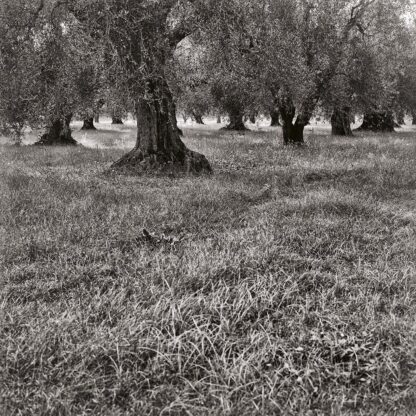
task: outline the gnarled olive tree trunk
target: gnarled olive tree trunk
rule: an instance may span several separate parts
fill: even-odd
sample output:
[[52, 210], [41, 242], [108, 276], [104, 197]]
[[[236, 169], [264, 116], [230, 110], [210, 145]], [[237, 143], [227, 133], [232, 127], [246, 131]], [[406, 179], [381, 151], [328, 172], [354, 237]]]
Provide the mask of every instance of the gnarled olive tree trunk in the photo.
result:
[[297, 144], [299, 145], [304, 144], [304, 129], [305, 125], [297, 123], [298, 122], [292, 123], [293, 122], [288, 123], [284, 122], [282, 127], [283, 131], [283, 140], [285, 145], [293, 144]]
[[194, 111], [193, 110], [192, 115], [196, 123], [199, 124], [204, 125], [204, 122], [202, 117], [204, 117], [201, 114]]
[[[177, 1], [149, 2], [134, 0], [105, 2], [109, 14], [114, 17], [108, 35], [118, 56], [117, 60], [122, 67], [125, 78], [125, 82], [130, 94], [134, 97], [135, 111], [137, 119], [137, 136], [135, 148], [115, 162], [110, 169], [122, 173], [142, 174], [147, 173], [194, 173], [211, 172], [210, 164], [204, 156], [187, 148], [180, 138], [180, 131], [177, 124], [175, 103], [167, 81], [167, 70], [179, 42], [189, 35], [188, 25], [178, 19], [176, 13], [172, 18], [172, 11], [177, 7]], [[89, 22], [89, 6], [85, 9], [82, 1], [80, 11], [75, 8], [79, 20]], [[100, 18], [96, 22], [97, 32], [100, 32], [102, 22]], [[114, 111], [112, 115], [121, 115]]]
[[396, 120], [398, 127], [400, 127], [406, 124], [405, 121], [405, 112], [401, 109], [396, 112]]
[[293, 105], [286, 103], [286, 105], [282, 105], [279, 109], [282, 122], [283, 137], [283, 141], [285, 145], [293, 144], [300, 145], [304, 144], [304, 128], [308, 122], [303, 122], [303, 118], [299, 116], [293, 122], [295, 115], [296, 111]]
[[243, 117], [243, 119], [245, 122], [248, 121], [253, 124], [257, 123], [256, 122], [256, 118], [257, 116], [256, 112], [252, 111], [251, 111]]
[[57, 118], [50, 123], [45, 133], [38, 142], [34, 143], [37, 145], [77, 145], [77, 142], [73, 138], [71, 133], [70, 124], [72, 118], [72, 114], [63, 117]]
[[90, 117], [88, 118], [83, 120], [83, 125], [81, 129], [82, 130], [96, 130], [96, 127], [94, 125], [94, 117]]
[[139, 174], [147, 172], [154, 173], [173, 173], [177, 172], [188, 173], [194, 173], [211, 172], [211, 168], [206, 158], [202, 155], [188, 149], [181, 140], [177, 125], [175, 105], [166, 80], [159, 78], [147, 83], [147, 95], [138, 97], [136, 104], [137, 128], [137, 138], [135, 148], [112, 165], [112, 169], [124, 172]]
[[281, 126], [280, 120], [279, 117], [280, 116], [279, 111], [278, 109], [272, 109], [270, 112], [271, 122], [270, 126], [275, 127]]
[[114, 116], [113, 114], [112, 119], [112, 124], [115, 125], [120, 125], [124, 124], [121, 118], [117, 116]]
[[351, 136], [353, 135], [351, 127], [351, 107], [341, 107], [343, 108], [336, 107], [333, 112], [331, 117], [332, 135], [347, 136]]
[[228, 109], [229, 123], [229, 124], [222, 129], [226, 130], [244, 131], [247, 130], [247, 129], [244, 123], [244, 111], [242, 107], [238, 106], [233, 106], [232, 108]]
[[362, 131], [383, 132], [394, 132], [394, 128], [395, 124], [393, 113], [389, 111], [375, 111], [369, 112], [364, 114], [363, 124], [356, 130]]

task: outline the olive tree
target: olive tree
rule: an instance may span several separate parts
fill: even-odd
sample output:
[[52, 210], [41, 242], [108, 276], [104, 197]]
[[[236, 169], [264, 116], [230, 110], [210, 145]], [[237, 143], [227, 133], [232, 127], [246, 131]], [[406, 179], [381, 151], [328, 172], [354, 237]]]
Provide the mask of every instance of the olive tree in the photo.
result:
[[92, 33], [94, 37], [105, 43], [109, 51], [110, 62], [121, 69], [130, 96], [134, 104], [137, 121], [137, 140], [133, 150], [114, 163], [112, 169], [137, 173], [167, 171], [193, 172], [197, 173], [211, 171], [210, 165], [204, 156], [187, 148], [180, 138], [177, 126], [175, 102], [167, 79], [167, 70], [172, 60], [177, 44], [192, 32], [197, 13], [196, 1], [161, 0], [67, 0], [65, 7], [83, 27], [84, 32]]
[[276, 99], [283, 125], [284, 144], [294, 143], [299, 144], [303, 143], [303, 132], [323, 96], [330, 87], [331, 83], [348, 55], [349, 48], [356, 32], [360, 30], [360, 26], [366, 19], [377, 0], [322, 0], [318, 2], [306, 0], [280, 0], [267, 2], [267, 7], [263, 8], [262, 20], [267, 22], [267, 36], [263, 39], [264, 64], [277, 87]]

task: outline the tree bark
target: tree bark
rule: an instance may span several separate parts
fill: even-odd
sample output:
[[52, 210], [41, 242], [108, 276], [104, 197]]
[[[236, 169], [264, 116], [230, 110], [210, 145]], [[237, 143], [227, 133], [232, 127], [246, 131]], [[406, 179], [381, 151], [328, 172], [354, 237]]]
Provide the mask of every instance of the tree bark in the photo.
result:
[[364, 117], [362, 125], [356, 130], [360, 131], [386, 132], [394, 132], [394, 124], [395, 126], [394, 118], [392, 112], [388, 111], [376, 111], [372, 112], [364, 113]]
[[296, 145], [300, 145], [304, 144], [304, 128], [308, 122], [302, 122], [302, 117], [298, 116], [295, 122], [293, 123], [296, 111], [295, 107], [291, 103], [287, 103], [280, 107], [279, 110], [282, 120], [283, 139], [284, 145], [288, 145], [292, 144]]
[[278, 109], [275, 109], [270, 111], [271, 122], [270, 126], [274, 127], [281, 126], [281, 124], [279, 118], [279, 113]]
[[94, 125], [94, 117], [89, 117], [91, 118], [84, 119], [82, 128], [80, 129], [83, 130], [96, 130], [96, 127]]
[[95, 123], [99, 123], [100, 121], [100, 114], [97, 112], [94, 116], [94, 121]]
[[124, 124], [121, 118], [116, 116], [112, 116], [112, 124], [115, 125], [120, 125]]
[[396, 114], [396, 118], [397, 124], [399, 127], [405, 125], [405, 114], [403, 110], [399, 110]]
[[416, 112], [412, 113], [412, 125], [416, 125], [416, 113], [414, 113]]
[[283, 129], [283, 140], [285, 145], [293, 144], [297, 145], [301, 145], [304, 144], [304, 125], [296, 123], [284, 123], [282, 127]]
[[221, 124], [222, 120], [221, 122], [221, 115], [217, 115], [217, 124]]
[[137, 126], [137, 138], [135, 148], [112, 165], [112, 170], [135, 174], [154, 173], [172, 174], [177, 173], [211, 173], [211, 168], [205, 156], [188, 149], [180, 139], [179, 132], [177, 125], [175, 105], [167, 83], [165, 79], [158, 78], [148, 82], [148, 92], [145, 99], [142, 95], [138, 98], [136, 104]]
[[351, 127], [351, 107], [346, 107], [340, 108], [336, 107], [331, 117], [332, 135], [345, 136], [351, 136], [353, 135]]
[[73, 138], [71, 133], [70, 124], [72, 118], [72, 114], [53, 120], [47, 128], [47, 131], [42, 136], [40, 140], [34, 144], [38, 145], [77, 145], [77, 142]]
[[194, 112], [192, 112], [192, 115], [196, 123], [199, 124], [203, 125], [204, 123], [203, 119], [201, 114]]
[[229, 120], [230, 118], [229, 124], [225, 127], [222, 129], [227, 130], [243, 131], [247, 130], [243, 120], [244, 116], [244, 111], [240, 108], [235, 108], [229, 111]]

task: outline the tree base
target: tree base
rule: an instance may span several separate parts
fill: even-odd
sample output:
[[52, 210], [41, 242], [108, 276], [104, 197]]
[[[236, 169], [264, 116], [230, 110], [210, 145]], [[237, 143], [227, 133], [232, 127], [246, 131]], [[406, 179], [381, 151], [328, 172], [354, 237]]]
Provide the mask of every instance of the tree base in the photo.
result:
[[144, 154], [141, 150], [136, 148], [122, 157], [109, 168], [110, 173], [116, 173], [134, 175], [143, 175], [147, 174], [154, 175], [165, 175], [198, 174], [208, 174], [212, 173], [212, 169], [207, 159], [202, 154], [186, 149], [184, 156], [180, 159], [172, 157], [170, 155], [163, 153]]
[[336, 107], [331, 117], [331, 126], [332, 130], [331, 134], [337, 136], [345, 136], [349, 137], [354, 135], [351, 128], [351, 111], [349, 107], [345, 107], [341, 109], [337, 108]]
[[124, 124], [122, 120], [122, 119], [115, 117], [113, 118], [112, 119], [112, 124], [115, 125], [122, 125]]
[[205, 124], [202, 117], [204, 117], [200, 114], [195, 112], [192, 112], [192, 116], [196, 123], [196, 124], [203, 125]]
[[280, 114], [279, 112], [274, 110], [270, 112], [271, 123], [270, 124], [271, 127], [281, 127], [280, 118]]
[[54, 120], [48, 127], [45, 134], [42, 135], [39, 141], [35, 143], [35, 145], [52, 146], [74, 146], [79, 144], [73, 139], [71, 133], [70, 124], [72, 115], [65, 116], [67, 117]]
[[364, 119], [362, 125], [355, 131], [364, 131], [379, 132], [383, 133], [388, 132], [394, 132], [395, 124], [394, 119], [392, 113], [388, 112], [375, 112], [369, 113], [364, 115]]
[[49, 136], [48, 134], [45, 134], [41, 136], [40, 140], [34, 143], [34, 145], [51, 146], [78, 146], [79, 144], [76, 140], [72, 138], [72, 136], [67, 137], [59, 136], [58, 138]]
[[97, 130], [95, 126], [94, 125], [94, 119], [92, 118], [88, 118], [90, 119], [86, 119], [83, 121], [83, 125], [81, 129], [82, 130]]
[[226, 126], [220, 129], [220, 130], [229, 131], [249, 131], [249, 129], [243, 123], [237, 124], [231, 123]]
[[304, 126], [302, 125], [296, 125], [298, 124], [293, 125], [288, 123], [283, 125], [283, 144], [286, 145], [302, 146], [305, 144], [304, 139]]

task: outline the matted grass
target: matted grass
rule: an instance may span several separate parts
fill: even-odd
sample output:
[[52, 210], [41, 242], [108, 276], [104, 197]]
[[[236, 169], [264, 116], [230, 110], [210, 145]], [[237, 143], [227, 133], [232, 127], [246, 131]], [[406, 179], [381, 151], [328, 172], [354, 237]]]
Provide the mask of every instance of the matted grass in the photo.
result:
[[[0, 349], [0, 413], [6, 415], [327, 415], [413, 415], [416, 407], [416, 136], [413, 132], [380, 136], [359, 136], [349, 139], [310, 135], [306, 148], [284, 148], [276, 139], [276, 131], [232, 135], [209, 128], [185, 130], [187, 145], [206, 154], [216, 172], [212, 177], [184, 178], [162, 178], [107, 176], [102, 173], [124, 151], [119, 140], [134, 140], [126, 126], [121, 133], [114, 131], [114, 147], [107, 131], [103, 148], [76, 148], [0, 147], [0, 243], [1, 250]], [[141, 237], [143, 227], [156, 236], [164, 234], [175, 239], [147, 241]], [[83, 143], [99, 146], [100, 131], [84, 136]]]

